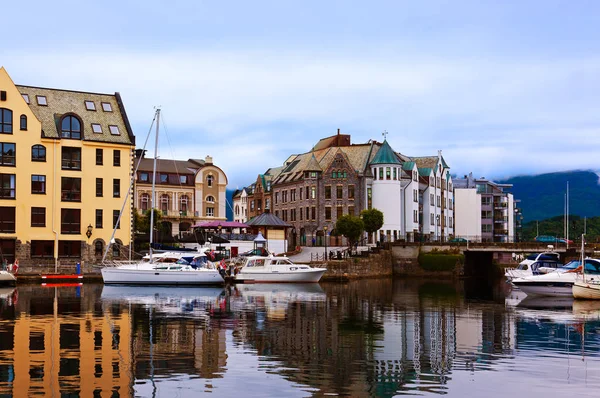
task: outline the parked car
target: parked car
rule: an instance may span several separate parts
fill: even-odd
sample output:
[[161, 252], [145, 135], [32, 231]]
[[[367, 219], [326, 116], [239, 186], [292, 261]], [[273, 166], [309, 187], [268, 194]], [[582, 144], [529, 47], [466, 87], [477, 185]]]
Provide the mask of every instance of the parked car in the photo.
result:
[[554, 243], [559, 242], [558, 238], [557, 238], [554, 236], [542, 235], [538, 235], [540, 236], [536, 236], [534, 240], [537, 242], [550, 243]]
[[574, 243], [573, 240], [563, 238], [559, 238], [558, 237], [557, 242], [561, 243], [565, 243], [572, 244]]
[[454, 243], [465, 243], [469, 242], [466, 238], [460, 237], [457, 237], [450, 239], [449, 242]]

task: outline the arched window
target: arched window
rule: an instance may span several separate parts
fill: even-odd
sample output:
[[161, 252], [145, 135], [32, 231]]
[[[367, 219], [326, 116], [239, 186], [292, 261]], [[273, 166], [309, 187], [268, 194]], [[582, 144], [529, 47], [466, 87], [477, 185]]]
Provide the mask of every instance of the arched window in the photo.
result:
[[214, 178], [212, 175], [209, 175], [207, 178], [207, 185], [208, 187], [212, 187]]
[[149, 208], [149, 203], [150, 199], [149, 194], [145, 193], [142, 193], [140, 197], [140, 209], [143, 211], [147, 211]]
[[95, 256], [102, 256], [103, 254], [103, 243], [101, 240], [97, 240], [94, 245], [95, 251]]
[[43, 162], [47, 161], [46, 160], [46, 148], [42, 145], [35, 145], [33, 146], [32, 147], [32, 161]]
[[121, 256], [120, 255], [120, 251], [122, 244], [123, 243], [119, 240], [116, 240], [114, 244], [112, 246], [112, 254], [113, 258]]
[[81, 124], [78, 118], [72, 115], [68, 115], [62, 118], [61, 125], [61, 138], [81, 139]]
[[210, 203], [214, 203], [215, 201], [214, 197], [210, 195], [206, 197], [206, 201]]
[[21, 115], [20, 118], [20, 130], [27, 130], [27, 116], [25, 115]]
[[11, 134], [12, 134], [13, 130], [12, 129], [12, 110], [7, 109], [3, 108], [0, 108], [0, 133]]
[[163, 215], [166, 215], [169, 209], [169, 197], [167, 194], [163, 194], [160, 199], [161, 207], [161, 209], [163, 213]]
[[189, 199], [187, 195], [182, 195], [180, 198], [180, 212], [181, 210], [184, 214], [183, 214], [184, 216], [188, 209], [188, 205]]
[[240, 210], [239, 205], [236, 205], [235, 208], [235, 214], [238, 215], [240, 214]]

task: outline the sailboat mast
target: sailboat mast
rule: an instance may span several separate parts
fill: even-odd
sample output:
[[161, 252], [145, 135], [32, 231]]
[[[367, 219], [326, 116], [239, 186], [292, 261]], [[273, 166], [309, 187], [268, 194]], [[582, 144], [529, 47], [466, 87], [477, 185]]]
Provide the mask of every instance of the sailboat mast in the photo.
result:
[[154, 157], [153, 166], [152, 183], [151, 200], [150, 228], [149, 235], [149, 258], [151, 264], [152, 262], [152, 249], [153, 239], [154, 219], [155, 197], [156, 168], [157, 160], [158, 139], [160, 119], [160, 107], [156, 111], [156, 116], [157, 122], [156, 126], [155, 143]]
[[567, 249], [569, 246], [569, 181], [567, 181], [566, 209], [566, 239]]

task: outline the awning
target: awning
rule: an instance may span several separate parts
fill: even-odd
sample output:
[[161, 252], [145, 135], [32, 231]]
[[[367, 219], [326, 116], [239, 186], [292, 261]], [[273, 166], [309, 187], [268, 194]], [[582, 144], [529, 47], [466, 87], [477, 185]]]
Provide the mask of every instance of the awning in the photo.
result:
[[222, 228], [248, 228], [250, 227], [246, 224], [234, 221], [220, 221], [216, 220], [212, 221], [194, 224], [192, 228], [215, 229], [219, 228], [219, 224]]

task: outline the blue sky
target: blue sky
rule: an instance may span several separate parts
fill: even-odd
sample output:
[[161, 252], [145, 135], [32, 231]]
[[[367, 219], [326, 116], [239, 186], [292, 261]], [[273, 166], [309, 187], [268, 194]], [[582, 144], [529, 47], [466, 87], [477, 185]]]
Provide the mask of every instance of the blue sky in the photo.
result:
[[160, 156], [179, 159], [213, 157], [229, 176], [230, 189], [249, 184], [269, 167], [280, 165], [290, 154], [307, 152], [321, 138], [334, 134], [339, 127], [355, 144], [381, 138], [385, 129], [392, 148], [409, 156], [435, 155], [440, 148], [454, 173], [494, 178], [575, 169], [599, 169], [597, 160], [600, 149], [600, 2], [594, 1], [322, 1], [102, 1], [94, 2], [70, 1], [36, 2], [12, 2], [2, 5], [4, 37], [0, 61], [17, 84], [102, 92], [120, 91], [139, 144], [143, 143], [153, 117], [153, 106], [162, 105], [164, 122]]

